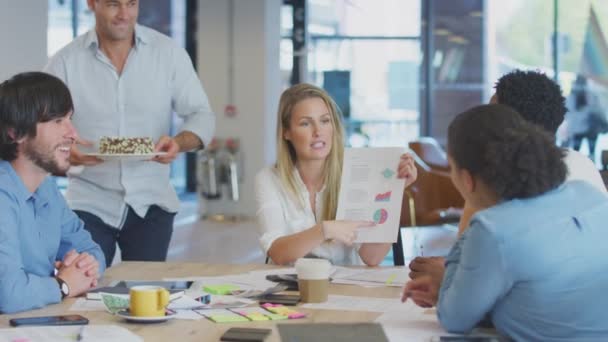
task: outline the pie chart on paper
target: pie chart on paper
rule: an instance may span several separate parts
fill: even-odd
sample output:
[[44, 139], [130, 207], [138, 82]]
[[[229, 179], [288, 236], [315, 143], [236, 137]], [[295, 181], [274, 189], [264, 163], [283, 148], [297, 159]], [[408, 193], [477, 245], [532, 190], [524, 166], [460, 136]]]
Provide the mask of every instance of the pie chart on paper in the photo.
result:
[[385, 223], [388, 217], [388, 212], [384, 209], [379, 209], [375, 211], [373, 217], [373, 221], [377, 223], [377, 224], [381, 224]]

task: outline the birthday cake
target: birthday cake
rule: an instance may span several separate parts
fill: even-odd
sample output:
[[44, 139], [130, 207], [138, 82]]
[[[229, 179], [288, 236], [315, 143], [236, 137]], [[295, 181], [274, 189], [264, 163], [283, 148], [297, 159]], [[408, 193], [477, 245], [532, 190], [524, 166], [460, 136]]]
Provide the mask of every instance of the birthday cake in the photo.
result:
[[99, 149], [99, 153], [104, 154], [148, 154], [154, 152], [154, 145], [152, 139], [148, 137], [109, 137], [105, 136], [100, 138]]

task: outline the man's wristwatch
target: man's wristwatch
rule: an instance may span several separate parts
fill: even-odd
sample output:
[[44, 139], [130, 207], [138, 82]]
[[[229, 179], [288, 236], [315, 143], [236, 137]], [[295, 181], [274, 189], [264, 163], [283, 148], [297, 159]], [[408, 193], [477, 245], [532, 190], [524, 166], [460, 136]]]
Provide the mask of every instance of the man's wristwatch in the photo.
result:
[[70, 295], [70, 290], [68, 284], [60, 278], [59, 277], [55, 277], [55, 278], [58, 283], [59, 287], [62, 296], [62, 300], [63, 299]]

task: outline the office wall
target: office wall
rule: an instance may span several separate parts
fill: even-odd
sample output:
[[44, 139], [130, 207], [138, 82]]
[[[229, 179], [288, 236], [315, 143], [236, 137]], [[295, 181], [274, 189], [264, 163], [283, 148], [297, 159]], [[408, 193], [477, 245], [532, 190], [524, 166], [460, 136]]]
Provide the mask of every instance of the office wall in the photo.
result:
[[[281, 0], [202, 0], [199, 2], [198, 63], [199, 75], [207, 91], [212, 107], [217, 115], [217, 127], [216, 136], [220, 138], [235, 137], [239, 138], [244, 158], [243, 181], [241, 188], [241, 198], [237, 204], [223, 200], [207, 202], [207, 212], [253, 216], [255, 212], [253, 185], [255, 174], [263, 167], [275, 161], [275, 138], [276, 110], [280, 93], [279, 47], [280, 37], [280, 16]], [[237, 114], [232, 118], [224, 113], [225, 106], [231, 104], [237, 107]]]
[[[280, 92], [279, 53], [281, 0], [200, 0], [198, 18], [198, 69], [212, 106], [217, 115], [217, 137], [239, 137], [244, 158], [244, 171], [240, 202], [228, 203], [221, 208], [215, 208], [218, 212], [223, 209], [252, 217], [255, 212], [253, 182], [256, 172], [263, 167], [275, 161], [275, 137], [276, 109]], [[47, 61], [48, 2], [40, 0], [0, 0], [3, 9], [0, 14], [0, 79], [4, 79], [18, 72], [26, 70], [40, 70]], [[238, 112], [235, 117], [224, 116], [224, 107], [229, 104], [236, 105]]]
[[47, 34], [48, 12], [48, 2], [39, 0], [0, 0], [0, 45], [0, 80], [4, 80], [17, 73], [24, 71], [39, 70], [43, 67], [47, 60]]

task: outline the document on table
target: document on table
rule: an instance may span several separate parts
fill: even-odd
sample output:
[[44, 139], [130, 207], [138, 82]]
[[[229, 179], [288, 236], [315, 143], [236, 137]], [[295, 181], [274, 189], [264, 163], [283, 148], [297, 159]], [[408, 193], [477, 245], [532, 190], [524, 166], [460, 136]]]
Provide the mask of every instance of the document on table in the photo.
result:
[[80, 326], [64, 326], [50, 327], [46, 326], [34, 327], [24, 327], [4, 329], [0, 329], [0, 342], [29, 341], [76, 341], [80, 333], [84, 337], [84, 341], [90, 342], [99, 341], [97, 342], [106, 341], [137, 342], [143, 341], [143, 338], [136, 335], [127, 329], [116, 325], [88, 325], [83, 328]]
[[70, 308], [69, 311], [106, 311], [106, 308], [104, 304], [101, 300], [88, 300], [85, 298], [78, 298]]
[[449, 335], [441, 326], [438, 320], [434, 309], [422, 309], [417, 307], [411, 302], [407, 302], [402, 305], [410, 305], [414, 307], [409, 315], [397, 315], [393, 313], [385, 313], [378, 317], [375, 321], [383, 326], [385, 333], [390, 341], [430, 341], [432, 337], [442, 335]]
[[362, 228], [358, 230], [356, 242], [360, 243], [369, 242], [395, 243], [397, 240], [405, 180], [397, 178], [397, 170], [401, 155], [406, 151], [402, 148], [387, 147], [385, 148], [349, 148], [345, 150], [338, 205], [336, 219], [343, 220], [357, 220], [374, 221], [377, 226], [370, 228]]
[[311, 303], [301, 305], [305, 308], [348, 311], [390, 312], [405, 313], [410, 312], [411, 306], [402, 304], [399, 298], [387, 298], [365, 297], [353, 296], [329, 295], [327, 301], [323, 303]]
[[397, 315], [393, 313], [384, 313], [374, 321], [381, 324], [385, 333], [390, 341], [432, 341], [439, 336], [453, 336], [453, 341], [471, 341], [476, 337], [484, 337], [494, 341], [504, 341], [494, 328], [474, 328], [468, 335], [455, 334], [449, 333], [442, 328], [437, 318], [436, 309], [423, 309], [415, 306], [414, 302], [408, 301], [403, 305], [409, 305], [413, 307], [409, 315]]
[[391, 267], [369, 268], [357, 268], [335, 267], [335, 271], [331, 276], [333, 284], [342, 284], [357, 285], [367, 287], [375, 287], [384, 286], [403, 287], [410, 279], [408, 274], [409, 270], [404, 267]]
[[237, 286], [242, 290], [264, 290], [277, 284], [276, 283], [266, 280], [265, 276], [268, 274], [273, 274], [296, 273], [294, 268], [287, 269], [276, 269], [257, 271], [252, 271], [247, 273], [216, 276], [196, 276], [177, 278], [170, 278], [164, 279], [173, 281], [182, 280], [194, 281], [194, 283], [187, 294], [191, 295], [190, 291], [194, 291], [198, 289], [202, 290], [202, 287], [207, 285], [222, 284], [232, 284]]

